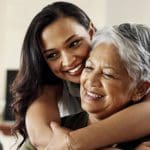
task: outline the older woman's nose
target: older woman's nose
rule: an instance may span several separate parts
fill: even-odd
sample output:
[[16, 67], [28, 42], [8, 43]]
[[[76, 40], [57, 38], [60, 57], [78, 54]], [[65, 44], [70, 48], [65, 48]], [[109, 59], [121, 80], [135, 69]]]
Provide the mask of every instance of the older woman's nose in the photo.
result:
[[94, 72], [92, 72], [92, 73], [88, 75], [88, 80], [87, 78], [88, 86], [93, 87], [101, 87], [102, 85], [100, 79], [100, 75], [98, 73]]

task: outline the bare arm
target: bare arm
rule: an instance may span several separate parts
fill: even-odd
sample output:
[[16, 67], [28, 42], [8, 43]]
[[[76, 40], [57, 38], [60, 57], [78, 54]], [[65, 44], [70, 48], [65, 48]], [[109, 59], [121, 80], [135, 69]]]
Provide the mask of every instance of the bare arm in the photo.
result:
[[[108, 145], [124, 141], [135, 139], [139, 137], [145, 136], [150, 134], [150, 106], [150, 93], [145, 99], [145, 101], [127, 108], [120, 112], [115, 114], [108, 118], [90, 126], [74, 131], [70, 132], [71, 139], [71, 143], [72, 147], [76, 150], [94, 150], [92, 149], [108, 146]], [[90, 140], [90, 145], [89, 143]]]
[[26, 116], [26, 125], [28, 134], [31, 142], [36, 148], [41, 150], [45, 148], [47, 145], [52, 136], [52, 132], [50, 126], [50, 121], [55, 121], [59, 123], [60, 121], [60, 119], [57, 104], [58, 95], [60, 95], [60, 88], [57, 86], [50, 87], [49, 85], [49, 87], [45, 87], [45, 88], [42, 95], [37, 99], [36, 99], [33, 103], [28, 109]]
[[[75, 149], [82, 150], [89, 149], [94, 150], [92, 149], [108, 146], [108, 145], [124, 141], [135, 139], [138, 137], [144, 136], [149, 134], [150, 132], [150, 118], [149, 120], [150, 112], [150, 95], [149, 95], [144, 102], [135, 105], [130, 107], [110, 117], [109, 118], [87, 127], [71, 132], [70, 133], [71, 139], [71, 143], [75, 150], [77, 150]], [[40, 149], [44, 149], [47, 145], [49, 142], [54, 141], [53, 144], [55, 144], [55, 139], [57, 144], [61, 147], [61, 143], [57, 141], [60, 137], [58, 133], [54, 135], [56, 135], [56, 137], [53, 136], [52, 132], [49, 127], [49, 122], [53, 120], [59, 122], [59, 117], [57, 105], [55, 100], [49, 102], [47, 96], [51, 98], [52, 100], [51, 94], [45, 95], [44, 93], [44, 95], [31, 105], [31, 106], [28, 110], [26, 121], [28, 131], [32, 144], [36, 145], [36, 148]], [[65, 141], [67, 140], [62, 138], [66, 136], [61, 136], [61, 141]], [[55, 99], [57, 94], [52, 97]], [[56, 131], [54, 130], [53, 130], [54, 133]], [[65, 135], [66, 131], [64, 131]], [[63, 142], [63, 146], [64, 148], [64, 144]], [[62, 150], [62, 148], [59, 149]], [[144, 121], [146, 120], [147, 122]], [[89, 143], [90, 140], [90, 145]]]

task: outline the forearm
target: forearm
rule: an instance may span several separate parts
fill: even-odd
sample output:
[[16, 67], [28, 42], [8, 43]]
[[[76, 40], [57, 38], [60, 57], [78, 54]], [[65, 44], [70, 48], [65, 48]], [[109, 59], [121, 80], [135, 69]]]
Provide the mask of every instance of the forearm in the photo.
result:
[[[49, 126], [51, 126], [46, 122], [49, 121], [43, 118], [43, 121], [42, 118], [41, 120], [35, 118], [39, 116], [34, 117], [33, 115], [29, 114], [28, 116], [27, 114], [26, 125], [29, 138], [30, 141], [35, 148], [39, 150], [44, 150], [44, 149], [48, 144], [52, 136], [52, 134], [51, 130]], [[38, 113], [39, 115], [40, 117], [40, 113]]]
[[[106, 119], [99, 122], [90, 126], [69, 133], [73, 142], [72, 143], [74, 147], [78, 147], [76, 149], [88, 150], [92, 150], [96, 148], [104, 147], [112, 144], [119, 143], [119, 142], [131, 140], [150, 134], [150, 117], [149, 119], [150, 113], [150, 109], [149, 111], [150, 105], [150, 101], [146, 101], [146, 102], [141, 103], [127, 108], [122, 111], [119, 112]], [[90, 145], [89, 143], [90, 140]]]
[[[29, 139], [32, 144], [36, 149], [40, 150], [44, 150], [46, 146], [47, 146], [49, 142], [52, 137], [52, 133], [50, 129], [51, 128], [47, 128], [47, 129], [42, 126], [40, 127], [42, 127], [41, 130], [43, 128], [43, 129], [41, 132], [39, 129], [30, 131]], [[40, 135], [36, 133], [42, 133]]]
[[36, 100], [34, 102], [28, 109], [26, 116], [26, 126], [29, 138], [31, 142], [37, 149], [41, 150], [45, 148], [48, 144], [52, 137], [52, 132], [50, 126], [50, 122], [53, 121], [60, 122], [59, 111], [58, 111], [56, 94], [52, 93], [51, 94], [52, 90], [44, 91], [44, 92], [45, 93]]

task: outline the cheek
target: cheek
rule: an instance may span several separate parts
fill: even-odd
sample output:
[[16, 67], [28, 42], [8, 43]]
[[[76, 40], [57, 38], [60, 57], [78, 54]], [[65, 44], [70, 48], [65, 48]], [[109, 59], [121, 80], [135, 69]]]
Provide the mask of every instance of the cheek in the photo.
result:
[[80, 93], [81, 101], [84, 97], [83, 90], [83, 86], [81, 84], [80, 89]]
[[133, 91], [133, 87], [134, 87], [132, 83], [127, 81], [122, 83], [121, 83], [119, 87], [121, 88], [117, 88], [120, 90], [118, 91], [120, 94], [121, 95], [127, 99], [130, 99], [132, 91]]
[[107, 80], [103, 81], [102, 83], [104, 90], [105, 91], [107, 96], [112, 99], [112, 98], [116, 97], [120, 95], [120, 88], [119, 84], [114, 83], [117, 81], [105, 81]]
[[58, 72], [59, 69], [60, 71], [60, 66], [58, 62], [57, 61], [55, 62], [47, 62], [48, 65], [50, 69], [54, 74]]
[[86, 81], [86, 74], [83, 72], [85, 71], [83, 71], [80, 78], [80, 90], [81, 98], [82, 100], [84, 89], [84, 88]]
[[83, 68], [83, 70], [80, 77], [80, 82], [81, 86], [84, 86], [84, 84], [87, 79], [87, 75], [84, 70]]
[[113, 103], [117, 106], [121, 105], [120, 106], [125, 104], [129, 102], [130, 101], [131, 93], [131, 89], [128, 87], [131, 85], [127, 86], [125, 84], [124, 82], [124, 84], [120, 84], [114, 85], [116, 84], [112, 85], [108, 85], [107, 88], [108, 95]]
[[90, 43], [85, 43], [81, 46], [83, 47], [79, 47], [81, 48], [77, 51], [81, 54], [79, 55], [81, 55], [86, 58], [88, 58], [89, 54], [89, 53], [91, 49]]
[[81, 104], [82, 110], [83, 108], [86, 112], [85, 105], [85, 101], [84, 103], [86, 92], [86, 91], [83, 84], [80, 86], [80, 92]]

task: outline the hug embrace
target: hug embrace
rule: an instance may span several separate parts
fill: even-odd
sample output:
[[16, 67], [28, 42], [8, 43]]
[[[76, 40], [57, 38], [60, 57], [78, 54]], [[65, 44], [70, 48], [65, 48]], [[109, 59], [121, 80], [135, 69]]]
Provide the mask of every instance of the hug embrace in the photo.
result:
[[24, 143], [28, 138], [31, 144], [29, 149], [65, 150], [69, 149], [78, 150], [111, 149], [135, 149], [139, 150], [144, 147], [148, 149], [150, 128], [150, 121], [149, 117], [150, 113], [150, 96], [149, 92], [150, 82], [150, 28], [144, 25], [126, 23], [97, 30], [90, 19], [83, 10], [73, 4], [65, 2], [55, 2], [42, 9], [33, 19], [29, 27], [25, 36], [22, 48], [21, 61], [20, 69], [16, 78], [12, 86], [12, 92], [14, 96], [14, 102], [12, 107], [16, 117], [16, 123], [14, 127], [14, 131], [19, 132], [24, 138], [20, 146], [25, 147], [30, 146]]

